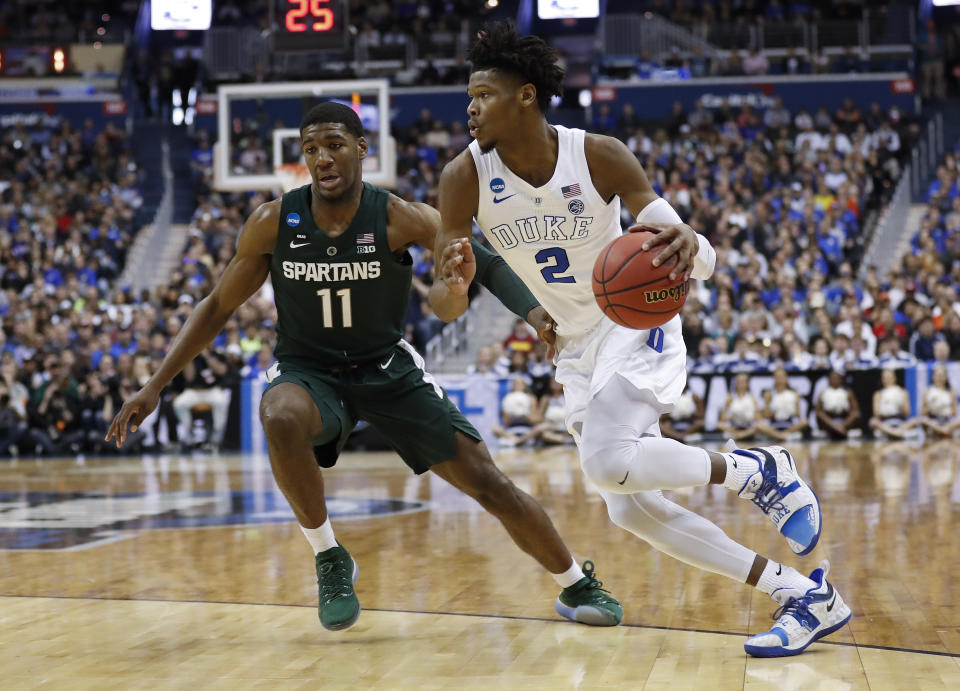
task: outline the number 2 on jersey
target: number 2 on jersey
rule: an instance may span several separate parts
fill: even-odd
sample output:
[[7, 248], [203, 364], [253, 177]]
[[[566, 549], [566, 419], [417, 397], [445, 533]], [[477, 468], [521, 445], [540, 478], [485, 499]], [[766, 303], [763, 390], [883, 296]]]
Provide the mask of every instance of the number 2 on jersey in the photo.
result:
[[[334, 326], [331, 294], [331, 289], [327, 288], [321, 290], [317, 290], [317, 294], [321, 299], [322, 323], [324, 328], [331, 328]], [[336, 291], [336, 296], [340, 298], [342, 315], [342, 328], [348, 328], [352, 327], [352, 315], [350, 289], [347, 288]]]
[[547, 283], [574, 283], [576, 279], [572, 276], [562, 276], [558, 275], [569, 269], [570, 263], [565, 249], [558, 247], [551, 247], [540, 250], [535, 256], [537, 264], [544, 264], [548, 262], [552, 259], [555, 262], [541, 269], [541, 273]]

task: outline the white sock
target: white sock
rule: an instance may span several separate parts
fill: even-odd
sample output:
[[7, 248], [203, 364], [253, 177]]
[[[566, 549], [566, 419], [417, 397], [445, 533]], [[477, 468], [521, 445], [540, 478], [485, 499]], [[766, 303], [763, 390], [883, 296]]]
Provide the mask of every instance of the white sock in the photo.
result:
[[316, 528], [311, 529], [300, 526], [301, 530], [311, 545], [315, 554], [325, 551], [337, 546], [337, 544], [329, 518], [327, 518], [323, 524]]
[[557, 583], [563, 588], [567, 588], [577, 582], [585, 576], [579, 564], [574, 560], [569, 568], [564, 572], [556, 574], [551, 574]]
[[817, 587], [817, 584], [791, 567], [768, 560], [757, 584], [756, 588], [771, 596], [777, 589], [792, 589], [798, 591], [801, 595], [806, 593], [809, 589]]
[[760, 462], [751, 457], [730, 453], [721, 453], [727, 464], [727, 469], [726, 476], [723, 482], [723, 486], [735, 492], [740, 492], [751, 476], [757, 473], [760, 469]]

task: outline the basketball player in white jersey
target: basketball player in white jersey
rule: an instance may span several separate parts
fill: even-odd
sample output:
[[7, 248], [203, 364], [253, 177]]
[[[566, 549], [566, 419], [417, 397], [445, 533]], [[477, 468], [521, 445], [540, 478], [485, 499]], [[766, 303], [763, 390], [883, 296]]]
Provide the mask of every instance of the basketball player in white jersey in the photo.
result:
[[826, 578], [829, 563], [825, 562], [808, 577], [737, 544], [712, 522], [665, 499], [660, 490], [720, 483], [756, 505], [772, 520], [795, 553], [806, 554], [817, 544], [821, 526], [819, 502], [797, 471], [792, 455], [779, 446], [717, 454], [660, 437], [658, 419], [679, 398], [685, 382], [685, 355], [679, 316], [656, 329], [641, 331], [618, 326], [603, 316], [593, 297], [590, 274], [599, 251], [620, 234], [620, 200], [642, 225], [661, 232], [648, 244], [662, 247], [655, 265], [675, 254], [679, 261], [671, 275], [706, 279], [712, 275], [716, 256], [708, 241], [684, 224], [669, 204], [654, 193], [636, 157], [617, 139], [549, 125], [544, 116], [552, 95], [560, 92], [563, 74], [554, 51], [537, 36], [519, 37], [513, 25], [505, 22], [484, 30], [468, 56], [473, 66], [468, 89], [471, 145], [443, 169], [439, 203], [443, 227], [437, 246], [438, 276], [449, 288], [430, 302], [441, 319], [452, 320], [467, 308], [466, 290], [476, 271], [469, 243], [474, 217], [490, 242], [556, 320], [557, 378], [563, 385], [567, 403], [567, 426], [578, 444], [584, 474], [600, 489], [612, 521], [677, 559], [761, 589], [780, 604], [773, 628], [746, 641], [745, 650], [761, 657], [799, 654], [813, 641], [837, 630], [850, 618], [850, 610]]

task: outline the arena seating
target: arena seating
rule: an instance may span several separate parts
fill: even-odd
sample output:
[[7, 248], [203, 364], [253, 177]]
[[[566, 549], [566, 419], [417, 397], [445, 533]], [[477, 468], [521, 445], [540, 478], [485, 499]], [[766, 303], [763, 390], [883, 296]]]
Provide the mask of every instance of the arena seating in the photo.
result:
[[[902, 112], [846, 104], [834, 113], [822, 108], [790, 112], [778, 102], [763, 111], [750, 106], [684, 109], [679, 103], [663, 121], [639, 121], [628, 108], [616, 113], [599, 104], [589, 128], [621, 138], [641, 161], [655, 189], [718, 248], [715, 278], [698, 284], [684, 307], [684, 334], [691, 370], [701, 374], [775, 369], [804, 370], [814, 363], [851, 368], [876, 366], [883, 358], [901, 365], [930, 356], [934, 340], [948, 343], [948, 357], [960, 356], [960, 315], [955, 308], [960, 271], [960, 201], [957, 154], [947, 155], [927, 193], [928, 210], [900, 266], [882, 281], [873, 273], [858, 282], [868, 221], [886, 205], [916, 137], [916, 127]], [[190, 165], [196, 197], [181, 267], [157, 293], [136, 295], [117, 282], [132, 238], [142, 223], [143, 181], [126, 134], [119, 129], [19, 124], [2, 133], [0, 167], [8, 172], [0, 182], [0, 236], [3, 387], [16, 417], [0, 434], [0, 452], [105, 451], [90, 435], [70, 435], [75, 429], [93, 429], [148, 377], [193, 306], [206, 295], [232, 256], [234, 239], [250, 213], [270, 195], [266, 193], [223, 194], [212, 191], [210, 132], [196, 131]], [[417, 123], [394, 131], [398, 149], [398, 196], [435, 205], [440, 170], [470, 142], [462, 124], [445, 125], [425, 112]], [[258, 294], [236, 313], [214, 344], [215, 353], [231, 362], [234, 380], [270, 366], [276, 314], [268, 293]], [[403, 44], [422, 23], [433, 27], [437, 53], [444, 55], [449, 17], [436, 8], [410, 3], [361, 3], [352, 18], [373, 50]], [[421, 349], [440, 326], [424, 303], [433, 261], [429, 249], [413, 249], [416, 280], [408, 314], [407, 338]], [[254, 171], [265, 164], [269, 132], [252, 120], [233, 134], [250, 142], [236, 163]], [[259, 3], [237, 1], [217, 4], [214, 26], [262, 22]], [[20, 2], [3, 9], [11, 27], [50, 32], [49, 25], [29, 21]], [[649, 3], [649, 7], [682, 24], [684, 3]], [[54, 381], [61, 418], [50, 419], [50, 402], [38, 411]], [[804, 13], [798, 3], [785, 3], [785, 15], [767, 21], [788, 23]], [[174, 386], [161, 405], [161, 416], [172, 430]], [[454, 3], [471, 21], [482, 18], [474, 3]], [[436, 75], [438, 81], [462, 81], [462, 72]], [[509, 351], [496, 367], [509, 370]], [[633, 220], [625, 209], [623, 227]]]

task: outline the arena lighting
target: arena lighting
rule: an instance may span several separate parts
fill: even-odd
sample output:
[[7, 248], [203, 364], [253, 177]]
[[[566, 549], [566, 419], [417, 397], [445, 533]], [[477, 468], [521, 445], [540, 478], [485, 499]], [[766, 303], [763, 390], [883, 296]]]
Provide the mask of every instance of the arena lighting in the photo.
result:
[[600, 13], [600, 5], [599, 0], [538, 0], [537, 5], [538, 17], [543, 20], [557, 19], [597, 18]]
[[61, 48], [55, 48], [52, 54], [52, 66], [54, 71], [58, 74], [64, 72], [66, 65], [66, 56], [65, 51]]
[[578, 101], [580, 106], [584, 108], [590, 107], [592, 103], [592, 93], [591, 89], [582, 89], [578, 95]]
[[486, 0], [485, 6], [489, 9], [497, 8], [499, 4], [499, 0]]

